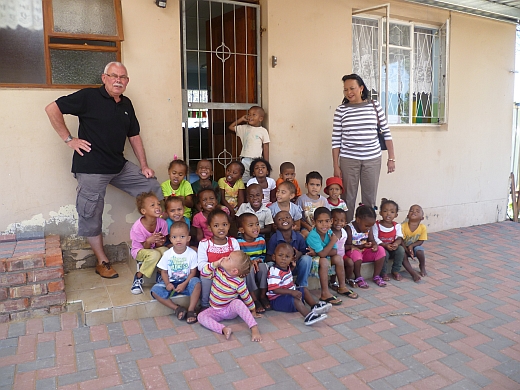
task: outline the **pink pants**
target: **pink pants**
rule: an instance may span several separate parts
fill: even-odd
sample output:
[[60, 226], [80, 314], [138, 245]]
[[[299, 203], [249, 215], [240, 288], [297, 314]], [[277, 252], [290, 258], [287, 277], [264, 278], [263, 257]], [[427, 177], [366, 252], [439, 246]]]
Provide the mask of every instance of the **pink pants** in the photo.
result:
[[378, 250], [374, 253], [371, 248], [366, 248], [362, 251], [354, 250], [350, 250], [346, 252], [346, 257], [351, 258], [353, 262], [362, 260], [364, 262], [373, 262], [380, 259], [385, 257], [385, 251], [382, 246], [378, 246]]
[[252, 314], [245, 304], [239, 299], [233, 299], [228, 305], [222, 308], [218, 309], [211, 307], [199, 313], [197, 318], [199, 323], [205, 327], [217, 333], [222, 334], [222, 330], [225, 326], [219, 323], [219, 321], [233, 319], [239, 316], [243, 319], [250, 329], [257, 324]]

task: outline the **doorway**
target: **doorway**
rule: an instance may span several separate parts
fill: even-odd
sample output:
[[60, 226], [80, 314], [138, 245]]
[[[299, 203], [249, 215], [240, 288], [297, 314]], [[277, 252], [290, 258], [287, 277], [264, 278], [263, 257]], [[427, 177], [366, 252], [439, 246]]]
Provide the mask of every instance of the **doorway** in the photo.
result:
[[214, 181], [224, 176], [226, 167], [230, 162], [239, 158], [241, 144], [234, 132], [228, 130], [228, 126], [238, 118], [246, 114], [248, 109], [254, 105], [261, 105], [260, 71], [260, 12], [259, 5], [226, 0], [181, 0], [182, 34], [182, 72], [184, 156], [188, 163], [191, 172], [195, 172], [197, 160], [206, 159], [213, 163]]

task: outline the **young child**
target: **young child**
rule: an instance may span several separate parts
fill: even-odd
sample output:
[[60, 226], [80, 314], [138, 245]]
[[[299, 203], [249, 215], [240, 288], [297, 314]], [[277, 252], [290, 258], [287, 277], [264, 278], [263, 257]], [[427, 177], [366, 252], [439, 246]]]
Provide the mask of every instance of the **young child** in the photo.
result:
[[261, 186], [258, 184], [252, 184], [247, 187], [246, 192], [246, 199], [248, 202], [242, 204], [236, 214], [237, 217], [245, 213], [251, 213], [257, 216], [260, 227], [260, 231], [259, 234], [265, 235], [270, 233], [272, 228], [273, 222], [271, 211], [264, 205], [262, 201], [263, 195]]
[[422, 245], [427, 239], [427, 230], [425, 225], [421, 224], [421, 222], [424, 218], [424, 213], [422, 207], [418, 205], [412, 205], [409, 210], [407, 217], [408, 221], [402, 224], [403, 242], [403, 246], [405, 247], [406, 255], [403, 261], [403, 264], [407, 270], [412, 268], [408, 261], [408, 257], [414, 258], [415, 255], [419, 261], [420, 276], [427, 276], [425, 264], [425, 254]]
[[226, 169], [226, 176], [219, 179], [218, 184], [220, 189], [221, 199], [221, 203], [229, 209], [231, 217], [234, 217], [236, 212], [242, 203], [244, 203], [245, 194], [245, 186], [242, 180], [245, 168], [241, 162], [235, 161], [229, 164]]
[[188, 167], [185, 161], [179, 159], [175, 159], [170, 162], [168, 169], [169, 180], [165, 181], [161, 184], [162, 191], [165, 198], [171, 195], [174, 195], [182, 198], [184, 202], [184, 214], [189, 220], [191, 217], [191, 209], [193, 206], [193, 191], [190, 183], [185, 178], [188, 171]]
[[211, 285], [211, 292], [210, 301], [211, 307], [199, 313], [198, 320], [201, 325], [217, 333], [223, 334], [228, 340], [232, 333], [232, 329], [219, 323], [219, 321], [241, 317], [251, 330], [252, 336], [252, 341], [257, 342], [262, 340], [254, 317], [261, 317], [261, 315], [256, 313], [253, 301], [246, 287], [243, 276], [248, 273], [251, 267], [251, 262], [248, 256], [242, 251], [233, 251], [232, 253], [212, 263], [208, 263], [203, 266], [201, 270], [201, 277], [205, 280], [209, 280]]
[[298, 184], [298, 182], [295, 178], [295, 165], [291, 162], [285, 162], [280, 165], [280, 173], [279, 177], [276, 181], [276, 187], [278, 188], [280, 184], [286, 181], [290, 182], [294, 185], [295, 189], [295, 198], [292, 200], [295, 202], [297, 198], [301, 196], [301, 190]]
[[[327, 318], [326, 314], [332, 306], [330, 303], [320, 302], [318, 303], [306, 287], [295, 287], [290, 266], [294, 264], [295, 260], [295, 250], [287, 243], [282, 243], [277, 245], [273, 254], [273, 259], [275, 262], [275, 266], [269, 268], [268, 279], [268, 296], [274, 310], [285, 312], [294, 312], [298, 311], [304, 318], [304, 325], [311, 325]], [[305, 307], [306, 302], [312, 309]]]
[[267, 206], [276, 200], [276, 182], [271, 178], [269, 176], [272, 170], [270, 163], [265, 159], [261, 158], [257, 158], [252, 161], [250, 167], [250, 173], [253, 177], [247, 182], [247, 186], [254, 184], [258, 184], [261, 186], [263, 193], [263, 204]]
[[250, 257], [253, 265], [250, 271], [246, 277], [246, 283], [248, 290], [254, 301], [257, 313], [263, 313], [267, 310], [272, 309], [266, 296], [267, 288], [267, 268], [264, 261], [266, 250], [266, 240], [261, 236], [259, 236], [260, 230], [260, 225], [257, 216], [252, 213], [242, 213], [238, 219], [238, 229], [242, 236], [237, 239], [241, 250]]
[[268, 243], [266, 258], [266, 263], [271, 262], [271, 259], [277, 246], [282, 243], [288, 243], [295, 251], [295, 256], [294, 260], [296, 264], [293, 270], [296, 275], [296, 285], [300, 287], [308, 287], [308, 278], [312, 263], [312, 258], [307, 253], [307, 246], [302, 235], [293, 230], [294, 222], [288, 211], [279, 211], [274, 218], [276, 228], [276, 232], [273, 234]]
[[291, 216], [294, 222], [294, 230], [300, 231], [301, 227], [301, 221], [302, 215], [301, 208], [292, 202], [294, 199], [296, 193], [296, 189], [293, 182], [289, 181], [284, 181], [278, 185], [276, 192], [276, 201], [269, 206], [269, 210], [271, 211], [273, 218], [281, 211], [287, 211]]
[[168, 227], [168, 231], [174, 222], [182, 221], [186, 223], [189, 229], [191, 225], [191, 220], [184, 216], [184, 202], [182, 197], [174, 196], [171, 195], [166, 198], [164, 202], [166, 214], [168, 216], [166, 220]]
[[347, 206], [344, 200], [339, 197], [344, 193], [343, 183], [341, 178], [335, 177], [331, 177], [326, 180], [326, 186], [324, 189], [324, 193], [328, 195], [327, 201], [328, 201], [331, 210], [338, 208], [345, 211], [349, 211], [348, 210]]
[[[151, 290], [152, 297], [162, 304], [174, 310], [176, 317], [180, 320], [186, 319], [188, 324], [193, 324], [197, 322], [197, 316], [195, 312], [195, 308], [199, 300], [201, 289], [200, 280], [197, 276], [197, 253], [192, 249], [187, 246], [191, 238], [189, 235], [189, 227], [182, 221], [177, 221], [171, 225], [169, 237], [172, 247], [165, 252], [157, 265], [161, 272], [161, 282], [154, 285]], [[190, 297], [190, 302], [186, 313], [186, 309], [174, 303], [170, 298], [177, 294], [182, 294]]]
[[[336, 208], [331, 210], [332, 224], [332, 231], [338, 240], [336, 244], [337, 248], [337, 253], [343, 260], [345, 272], [346, 275], [350, 275], [353, 271], [354, 264], [351, 259], [345, 256], [345, 245], [347, 237], [347, 234], [344, 228], [347, 224], [346, 219], [346, 211], [340, 208]], [[358, 294], [349, 289], [344, 294], [349, 298], [354, 299], [358, 299]], [[330, 277], [332, 287], [333, 286], [339, 288], [339, 283], [335, 282], [335, 274]]]
[[213, 235], [212, 230], [208, 226], [208, 217], [210, 213], [214, 210], [222, 210], [229, 214], [229, 210], [226, 208], [219, 205], [217, 201], [217, 196], [215, 192], [212, 188], [205, 188], [200, 191], [198, 197], [199, 205], [202, 210], [193, 217], [193, 225], [197, 232], [197, 239], [199, 242], [204, 239], [210, 239]]
[[[402, 233], [401, 224], [393, 222], [398, 215], [399, 208], [398, 204], [394, 201], [383, 198], [379, 209], [382, 219], [373, 226], [372, 230], [376, 243], [385, 249], [385, 259], [381, 273], [381, 277], [386, 281], [391, 280], [387, 274], [387, 263], [389, 259], [393, 259], [393, 263], [391, 273], [394, 280], [401, 281], [402, 277], [400, 271], [406, 251], [402, 245]], [[416, 283], [422, 278], [410, 267], [405, 266], [405, 268], [410, 274]]]
[[[231, 252], [240, 250], [240, 247], [236, 239], [232, 237], [227, 237], [230, 226], [229, 216], [223, 211], [218, 209], [212, 211], [207, 218], [207, 224], [212, 233], [212, 237], [201, 240], [198, 247], [198, 268], [201, 272], [206, 264], [215, 262], [225, 256], [229, 256]], [[201, 305], [203, 309], [209, 307], [209, 298], [211, 287], [211, 279], [201, 279]]]
[[381, 278], [380, 274], [384, 263], [385, 255], [384, 249], [375, 242], [372, 232], [372, 227], [376, 221], [376, 215], [374, 209], [365, 205], [360, 205], [355, 212], [355, 220], [348, 224], [346, 229], [347, 233], [347, 239], [345, 247], [347, 256], [354, 262], [354, 279], [350, 279], [352, 275], [348, 275], [351, 287], [370, 288], [361, 275], [361, 264], [364, 262], [374, 262], [373, 281], [380, 287], [386, 287], [386, 282]]
[[146, 192], [138, 195], [136, 199], [137, 208], [142, 216], [134, 223], [130, 231], [130, 237], [132, 241], [131, 255], [140, 264], [139, 271], [135, 274], [131, 290], [132, 294], [142, 294], [143, 275], [150, 278], [163, 254], [168, 248], [164, 247], [165, 241], [168, 234], [167, 222], [161, 218], [162, 212], [162, 208], [160, 202], [157, 197], [153, 192]]
[[[264, 110], [258, 106], [254, 106], [249, 109], [248, 114], [243, 116], [234, 122], [229, 127], [230, 130], [235, 132], [242, 142], [241, 161], [244, 165], [246, 174], [245, 173], [243, 179], [246, 184], [250, 177], [250, 166], [253, 159], [262, 157], [268, 161], [269, 159], [269, 143], [270, 141], [268, 131], [261, 125], [265, 115]], [[246, 123], [245, 125], [241, 125], [241, 123]]]
[[303, 216], [301, 222], [301, 233], [305, 238], [314, 227], [314, 213], [317, 208], [322, 207], [330, 208], [327, 199], [320, 194], [323, 178], [318, 172], [312, 171], [306, 175], [306, 181], [305, 185], [308, 193], [299, 197], [296, 204], [301, 208]]
[[315, 226], [309, 233], [306, 239], [307, 246], [315, 253], [319, 266], [318, 272], [320, 281], [321, 293], [320, 300], [333, 305], [339, 305], [343, 302], [329, 292], [328, 282], [329, 280], [329, 272], [331, 265], [335, 266], [339, 287], [337, 291], [339, 294], [348, 295], [351, 291], [346, 287], [345, 278], [345, 273], [343, 260], [337, 253], [337, 248], [336, 244], [338, 240], [337, 236], [333, 234], [331, 228], [332, 222], [330, 209], [324, 207], [320, 207], [315, 210], [314, 215]]
[[213, 188], [217, 195], [217, 200], [220, 204], [220, 192], [218, 183], [212, 179], [213, 172], [212, 169], [212, 163], [209, 161], [204, 159], [197, 162], [196, 173], [199, 179], [191, 184], [194, 195], [197, 196], [202, 188]]

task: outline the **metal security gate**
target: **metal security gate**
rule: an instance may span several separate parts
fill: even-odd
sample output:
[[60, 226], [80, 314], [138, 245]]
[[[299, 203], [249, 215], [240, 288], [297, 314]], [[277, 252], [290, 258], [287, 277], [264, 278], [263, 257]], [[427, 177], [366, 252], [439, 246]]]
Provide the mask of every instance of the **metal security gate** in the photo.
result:
[[241, 148], [240, 140], [227, 128], [231, 123], [245, 114], [252, 105], [261, 105], [260, 71], [260, 12], [259, 5], [223, 0], [181, 0], [182, 33], [182, 67], [184, 155], [190, 166], [190, 171], [194, 172], [198, 159], [209, 159], [213, 164], [215, 181], [224, 176], [225, 168], [232, 160], [238, 158]]

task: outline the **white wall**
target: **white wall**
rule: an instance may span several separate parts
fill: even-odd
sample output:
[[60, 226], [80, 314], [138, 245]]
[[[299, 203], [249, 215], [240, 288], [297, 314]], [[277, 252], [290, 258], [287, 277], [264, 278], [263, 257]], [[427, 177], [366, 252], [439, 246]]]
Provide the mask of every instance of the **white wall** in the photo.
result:
[[[424, 206], [430, 231], [503, 220], [506, 205], [512, 121], [513, 75], [508, 72], [514, 68], [515, 26], [452, 12], [449, 86], [449, 123], [443, 130], [433, 126], [418, 128], [392, 127], [397, 161], [396, 173], [389, 175], [383, 172], [378, 197], [392, 197], [406, 210], [413, 202]], [[317, 169], [325, 177], [332, 175], [330, 140], [333, 112], [342, 99], [342, 76], [351, 72], [351, 10], [376, 5], [375, 1], [353, 1], [321, 0], [318, 7], [316, 0], [261, 0], [262, 16], [263, 94], [263, 104], [267, 112], [266, 125], [271, 135], [271, 159], [276, 177], [280, 162], [288, 160], [296, 163], [298, 179], [303, 188], [305, 173]], [[74, 234], [75, 181], [70, 172], [71, 152], [57, 136], [48, 121], [43, 108], [53, 99], [73, 91], [36, 89], [10, 89], [0, 88], [0, 107], [0, 158], [3, 165], [0, 190], [0, 233], [37, 225], [66, 234]], [[149, 163], [161, 181], [167, 178], [167, 164], [175, 154], [182, 156], [179, 12], [177, 1], [170, 0], [166, 9], [157, 8], [152, 1], [123, 0], [124, 31], [123, 62], [127, 65], [131, 79], [126, 93], [133, 101], [141, 126]], [[129, 229], [136, 216], [132, 198], [114, 189], [108, 189], [105, 220], [106, 243], [115, 244], [128, 240]], [[393, 17], [439, 25], [451, 15], [446, 11], [394, 1], [391, 6]], [[77, 128], [76, 118], [66, 118], [74, 135]], [[278, 66], [272, 69], [270, 60], [273, 55], [278, 56]], [[126, 157], [136, 161], [129, 149]]]

